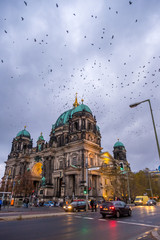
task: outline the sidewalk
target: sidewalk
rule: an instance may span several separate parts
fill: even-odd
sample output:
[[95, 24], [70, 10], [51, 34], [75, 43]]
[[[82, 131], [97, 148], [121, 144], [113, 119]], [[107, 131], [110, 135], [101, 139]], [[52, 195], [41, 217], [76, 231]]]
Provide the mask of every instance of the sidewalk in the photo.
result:
[[70, 213], [64, 212], [63, 208], [59, 207], [31, 207], [27, 208], [19, 207], [21, 208], [10, 207], [9, 209], [5, 208], [5, 209], [2, 208], [0, 212], [0, 221], [10, 221], [27, 219], [36, 218], [51, 217], [55, 216], [59, 216], [68, 214], [72, 214], [74, 213]]
[[1, 217], [0, 215], [0, 221], [12, 221], [17, 220], [32, 219], [43, 218], [48, 217], [59, 216], [71, 214], [75, 214], [73, 213], [64, 212], [60, 212], [58, 213], [48, 213], [44, 214], [46, 213], [40, 214], [41, 213], [33, 214], [21, 214], [13, 216], [9, 215], [11, 216], [3, 216]]
[[160, 228], [156, 228], [151, 231], [146, 232], [142, 235], [139, 237], [135, 239], [138, 240], [160, 240]]

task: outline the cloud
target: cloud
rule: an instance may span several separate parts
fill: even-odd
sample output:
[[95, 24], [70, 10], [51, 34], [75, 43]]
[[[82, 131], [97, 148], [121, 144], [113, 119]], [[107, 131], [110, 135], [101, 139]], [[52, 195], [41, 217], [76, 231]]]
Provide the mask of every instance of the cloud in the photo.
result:
[[119, 139], [124, 143], [127, 151], [127, 158], [133, 170], [138, 170], [144, 167], [155, 168], [158, 164], [158, 158], [150, 111], [146, 102], [134, 109], [129, 108], [129, 104], [150, 98], [157, 129], [158, 137], [160, 130], [160, 125], [158, 121], [160, 113], [159, 82], [160, 69], [159, 28], [160, 21], [159, 14], [160, 4], [158, 0], [146, 3], [145, 0], [135, 1], [130, 6], [126, 0], [118, 2], [114, 0], [110, 2], [93, 0], [87, 1], [81, 0], [75, 1], [71, 0], [64, 2], [60, 1], [57, 8], [53, 1], [27, 1], [27, 6], [19, 0], [15, 3], [7, 0], [0, 3], [0, 7], [3, 13], [1, 17], [0, 62], [1, 79], [0, 98], [1, 105], [0, 118], [1, 129], [0, 150], [1, 154], [0, 163], [4, 166], [3, 162], [7, 160], [11, 147], [12, 140], [25, 124], [34, 141], [34, 147], [41, 131], [48, 142], [52, 124], [55, 123], [60, 114], [71, 108], [74, 101], [75, 93], [78, 92], [79, 101], [83, 96], [85, 104], [89, 106], [96, 118], [101, 131], [103, 149], [112, 153], [114, 143]]

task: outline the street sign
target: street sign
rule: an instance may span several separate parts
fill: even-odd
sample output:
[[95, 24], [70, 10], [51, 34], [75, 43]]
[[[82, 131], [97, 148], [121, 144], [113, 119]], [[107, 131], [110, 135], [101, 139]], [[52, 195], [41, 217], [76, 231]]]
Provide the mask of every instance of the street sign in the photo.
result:
[[89, 168], [87, 169], [92, 171], [93, 170], [99, 170], [101, 168], [99, 167], [94, 167], [93, 168]]

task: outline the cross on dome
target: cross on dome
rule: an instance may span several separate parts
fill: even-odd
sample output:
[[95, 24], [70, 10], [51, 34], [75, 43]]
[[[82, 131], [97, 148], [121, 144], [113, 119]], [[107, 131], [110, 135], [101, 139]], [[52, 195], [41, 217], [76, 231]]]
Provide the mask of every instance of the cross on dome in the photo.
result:
[[79, 106], [79, 104], [77, 98], [77, 92], [76, 94], [75, 101], [73, 105], [75, 109], [77, 106]]

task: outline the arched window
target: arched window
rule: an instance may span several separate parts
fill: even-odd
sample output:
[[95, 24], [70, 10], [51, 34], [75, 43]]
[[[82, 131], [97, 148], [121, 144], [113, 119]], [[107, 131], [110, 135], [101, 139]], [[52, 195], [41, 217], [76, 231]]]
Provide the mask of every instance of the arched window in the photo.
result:
[[76, 166], [77, 164], [77, 157], [73, 157], [72, 161], [72, 165]]
[[62, 159], [59, 163], [59, 169], [62, 169], [63, 167], [63, 163]]
[[85, 120], [83, 118], [82, 124], [82, 128], [85, 129]]
[[93, 166], [93, 158], [90, 158], [90, 165]]
[[80, 123], [76, 122], [74, 124], [74, 130], [78, 130], [79, 128], [79, 124]]
[[58, 147], [61, 146], [61, 139], [60, 135], [57, 139], [57, 143]]

